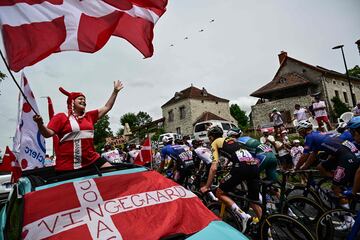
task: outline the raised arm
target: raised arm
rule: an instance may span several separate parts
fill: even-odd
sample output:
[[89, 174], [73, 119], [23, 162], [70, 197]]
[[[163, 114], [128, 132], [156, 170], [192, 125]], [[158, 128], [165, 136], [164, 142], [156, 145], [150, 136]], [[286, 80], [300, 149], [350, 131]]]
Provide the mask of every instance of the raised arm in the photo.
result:
[[46, 138], [52, 137], [55, 133], [54, 131], [48, 128], [44, 125], [42, 117], [39, 115], [35, 115], [34, 114], [33, 119], [36, 123], [38, 127], [41, 134]]
[[98, 109], [98, 117], [99, 119], [109, 112], [112, 108], [114, 104], [117, 97], [118, 92], [123, 88], [123, 85], [121, 81], [117, 80], [118, 81], [114, 81], [114, 88], [112, 93], [110, 97], [104, 106]]

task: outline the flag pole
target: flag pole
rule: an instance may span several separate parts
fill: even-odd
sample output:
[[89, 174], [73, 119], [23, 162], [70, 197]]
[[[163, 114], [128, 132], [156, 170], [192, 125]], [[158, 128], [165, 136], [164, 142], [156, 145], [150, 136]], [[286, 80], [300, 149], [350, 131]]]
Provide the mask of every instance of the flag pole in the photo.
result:
[[0, 54], [3, 61], [7, 69], [16, 85], [20, 91], [22, 95], [33, 111], [37, 116], [38, 114], [32, 106], [28, 100], [25, 94], [22, 90], [20, 86], [13, 75], [9, 67], [1, 50], [0, 49]]

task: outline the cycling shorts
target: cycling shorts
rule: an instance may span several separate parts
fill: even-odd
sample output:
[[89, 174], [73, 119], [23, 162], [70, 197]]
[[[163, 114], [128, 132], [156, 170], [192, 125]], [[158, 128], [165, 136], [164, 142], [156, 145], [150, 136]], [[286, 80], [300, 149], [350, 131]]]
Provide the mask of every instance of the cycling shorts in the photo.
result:
[[239, 166], [237, 167], [238, 166], [233, 167], [227, 175], [225, 175], [223, 179], [221, 179], [219, 188], [226, 193], [231, 191], [239, 184], [243, 181], [246, 181], [248, 192], [248, 198], [254, 201], [258, 201], [259, 199], [260, 182], [259, 173], [259, 169], [257, 165], [250, 165], [243, 163], [239, 163], [241, 164], [235, 164]]
[[[261, 163], [259, 167], [259, 172], [265, 171], [266, 177], [269, 181], [270, 180], [274, 181], [278, 179], [277, 166], [277, 159], [274, 153], [261, 153], [263, 161]], [[257, 156], [257, 158], [259, 154], [260, 155], [259, 153]]]

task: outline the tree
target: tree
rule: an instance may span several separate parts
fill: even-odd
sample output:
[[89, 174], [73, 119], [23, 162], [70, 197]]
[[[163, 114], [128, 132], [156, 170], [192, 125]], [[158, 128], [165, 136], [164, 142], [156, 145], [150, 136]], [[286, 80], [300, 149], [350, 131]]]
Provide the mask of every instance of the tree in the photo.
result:
[[137, 126], [137, 116], [133, 113], [127, 113], [123, 115], [120, 119], [121, 125], [124, 126], [125, 126], [125, 123], [128, 123], [130, 128], [131, 129], [132, 129]]
[[103, 116], [105, 117], [100, 118], [96, 124], [94, 126], [94, 143], [96, 151], [100, 152], [102, 147], [105, 145], [107, 136], [108, 137], [112, 137], [114, 135], [113, 134], [109, 126], [110, 126], [109, 117], [108, 115]]
[[339, 97], [336, 96], [331, 99], [331, 100], [333, 103], [334, 109], [333, 111], [336, 118], [339, 118], [344, 112], [348, 112], [350, 110], [348, 106], [344, 103], [341, 101]]
[[139, 111], [136, 116], [137, 120], [137, 127], [141, 126], [148, 123], [152, 122], [152, 118], [151, 117], [148, 113], [140, 111]]
[[357, 64], [354, 68], [348, 70], [349, 76], [360, 78], [360, 68]]
[[233, 118], [238, 122], [238, 126], [243, 129], [246, 129], [248, 126], [249, 120], [248, 122], [248, 117], [246, 116], [246, 112], [240, 109], [240, 107], [236, 104], [232, 104], [230, 107], [230, 113]]

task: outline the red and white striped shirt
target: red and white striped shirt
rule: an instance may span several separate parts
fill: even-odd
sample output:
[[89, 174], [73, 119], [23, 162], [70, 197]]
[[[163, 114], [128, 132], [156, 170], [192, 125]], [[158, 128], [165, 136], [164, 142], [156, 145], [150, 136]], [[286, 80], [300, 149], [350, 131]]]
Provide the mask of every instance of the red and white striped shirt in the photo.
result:
[[58, 150], [56, 153], [56, 170], [72, 170], [81, 168], [89, 165], [96, 161], [101, 156], [95, 150], [93, 141], [94, 133], [94, 125], [98, 119], [98, 110], [95, 110], [86, 112], [84, 117], [77, 119], [72, 115], [68, 117], [67, 114], [63, 113], [56, 114], [50, 121], [47, 127], [51, 129], [59, 136], [60, 141], [59, 142]]

